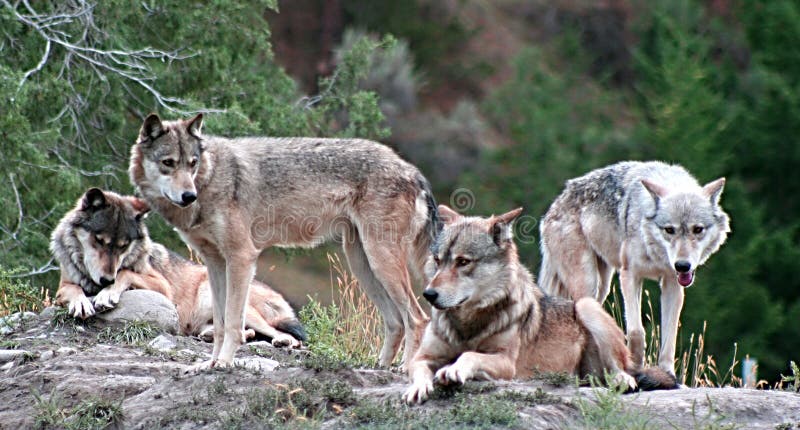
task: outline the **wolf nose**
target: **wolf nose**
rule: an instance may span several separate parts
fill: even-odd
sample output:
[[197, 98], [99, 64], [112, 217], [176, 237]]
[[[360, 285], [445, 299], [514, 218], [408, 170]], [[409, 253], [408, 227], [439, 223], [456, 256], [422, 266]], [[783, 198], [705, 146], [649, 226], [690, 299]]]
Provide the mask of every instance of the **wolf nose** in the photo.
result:
[[100, 279], [100, 283], [102, 287], [105, 287], [115, 283], [115, 278], [103, 277], [101, 278]]
[[423, 292], [423, 297], [431, 303], [434, 303], [438, 297], [438, 293], [436, 290], [432, 289], [428, 288], [430, 289], [425, 289]]
[[691, 269], [691, 263], [687, 261], [683, 260], [678, 260], [680, 261], [676, 261], [674, 266], [676, 270], [677, 271], [681, 273], [686, 273], [690, 271]]
[[183, 192], [181, 196], [182, 202], [186, 205], [190, 204], [196, 201], [197, 197], [196, 193], [192, 192]]

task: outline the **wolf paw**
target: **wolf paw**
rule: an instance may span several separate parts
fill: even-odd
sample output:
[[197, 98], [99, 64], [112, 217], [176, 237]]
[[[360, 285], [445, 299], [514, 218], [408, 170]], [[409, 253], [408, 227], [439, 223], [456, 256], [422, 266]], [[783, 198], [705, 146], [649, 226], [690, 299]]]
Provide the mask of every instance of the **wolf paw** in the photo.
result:
[[272, 345], [276, 347], [297, 348], [300, 346], [300, 342], [296, 339], [290, 335], [282, 333], [272, 338]]
[[424, 380], [420, 381], [415, 381], [406, 391], [403, 396], [403, 400], [410, 405], [423, 403], [433, 391], [433, 382], [429, 380]]
[[68, 311], [73, 317], [82, 319], [86, 319], [96, 314], [95, 309], [91, 301], [87, 297], [83, 296], [70, 302], [68, 306]]
[[463, 384], [468, 380], [473, 378], [473, 372], [469, 369], [463, 368], [455, 364], [440, 368], [435, 375], [435, 380], [442, 385], [447, 385], [454, 383]]
[[121, 293], [111, 290], [107, 289], [103, 289], [94, 297], [93, 301], [95, 310], [99, 312], [114, 308], [119, 302]]
[[620, 387], [624, 387], [628, 390], [634, 390], [637, 388], [637, 384], [635, 378], [629, 374], [625, 372], [617, 372], [613, 377], [613, 382], [616, 386]]

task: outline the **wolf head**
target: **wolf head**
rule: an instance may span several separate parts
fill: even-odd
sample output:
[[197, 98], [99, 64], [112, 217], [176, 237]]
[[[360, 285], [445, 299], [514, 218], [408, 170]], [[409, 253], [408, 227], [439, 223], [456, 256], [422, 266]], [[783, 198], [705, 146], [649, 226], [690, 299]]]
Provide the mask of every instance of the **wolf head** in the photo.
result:
[[94, 283], [103, 287], [114, 283], [118, 272], [125, 262], [127, 257], [138, 241], [142, 240], [147, 233], [142, 221], [150, 209], [144, 201], [134, 197], [124, 197], [112, 192], [103, 191], [97, 188], [91, 188], [79, 199], [73, 224], [74, 232], [82, 252], [82, 262], [89, 276]]
[[201, 132], [203, 116], [199, 114], [192, 119], [164, 122], [155, 114], [150, 114], [144, 121], [134, 148], [131, 166], [131, 176], [134, 181], [147, 196], [157, 198], [163, 197], [173, 204], [183, 208], [191, 205], [197, 198], [195, 179], [199, 170], [204, 147]]
[[522, 207], [501, 215], [488, 218], [464, 217], [444, 205], [438, 207], [444, 227], [433, 246], [433, 254], [427, 266], [430, 281], [423, 293], [424, 297], [436, 308], [441, 310], [455, 308], [464, 304], [477, 308], [489, 306], [507, 295], [505, 277], [511, 276], [508, 268], [517, 261], [517, 253], [513, 238], [513, 221], [522, 213]]
[[725, 178], [721, 178], [693, 191], [673, 190], [646, 179], [642, 179], [642, 184], [652, 198], [655, 204], [655, 212], [647, 218], [645, 235], [647, 243], [661, 246], [668, 259], [670, 269], [674, 271], [680, 285], [687, 287], [693, 283], [696, 268], [704, 263], [725, 241], [730, 230], [728, 217], [718, 204], [725, 182]]

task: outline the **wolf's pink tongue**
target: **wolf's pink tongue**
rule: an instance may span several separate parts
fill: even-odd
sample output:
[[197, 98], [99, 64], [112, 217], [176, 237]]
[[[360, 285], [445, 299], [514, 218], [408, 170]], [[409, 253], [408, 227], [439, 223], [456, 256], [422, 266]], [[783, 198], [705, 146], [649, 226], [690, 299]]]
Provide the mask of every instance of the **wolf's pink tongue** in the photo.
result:
[[688, 272], [686, 273], [679, 273], [678, 277], [678, 281], [680, 285], [686, 287], [692, 284], [693, 280], [693, 272]]

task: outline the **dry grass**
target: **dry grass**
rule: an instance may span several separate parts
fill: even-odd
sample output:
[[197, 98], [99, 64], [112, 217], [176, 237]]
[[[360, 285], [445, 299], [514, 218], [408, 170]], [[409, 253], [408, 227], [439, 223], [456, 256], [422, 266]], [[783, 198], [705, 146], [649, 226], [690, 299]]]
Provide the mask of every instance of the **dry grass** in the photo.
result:
[[330, 265], [330, 272], [333, 302], [338, 307], [341, 320], [341, 324], [337, 329], [341, 337], [343, 347], [350, 351], [364, 351], [373, 356], [378, 356], [382, 343], [382, 332], [383, 325], [381, 316], [372, 302], [359, 287], [358, 282], [350, 273], [337, 254], [328, 253], [327, 258]]
[[[738, 349], [735, 343], [732, 362], [727, 369], [719, 366], [713, 356], [705, 353], [704, 347], [707, 322], [704, 322], [703, 332], [690, 334], [688, 347], [682, 351], [676, 351], [676, 375], [681, 384], [692, 388], [701, 387], [723, 387], [727, 386], [742, 387], [743, 383], [742, 379], [736, 375], [735, 371], [739, 363], [737, 356]], [[660, 327], [649, 291], [644, 288], [644, 298], [645, 312], [643, 318], [644, 325], [650, 329], [647, 335], [647, 348], [645, 356], [645, 366], [657, 366], [660, 344]], [[607, 308], [620, 327], [625, 327], [623, 318], [624, 312], [619, 304], [623, 302], [616, 285], [612, 285], [612, 293], [613, 299]], [[762, 380], [756, 384], [760, 387], [768, 383]], [[679, 325], [679, 339], [681, 334]]]
[[46, 307], [52, 305], [52, 301], [47, 288], [41, 286], [38, 290], [26, 283], [22, 283], [10, 278], [3, 278], [4, 273], [0, 271], [0, 317], [19, 312], [39, 312]]

